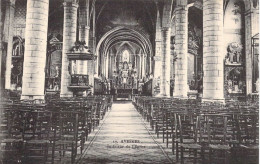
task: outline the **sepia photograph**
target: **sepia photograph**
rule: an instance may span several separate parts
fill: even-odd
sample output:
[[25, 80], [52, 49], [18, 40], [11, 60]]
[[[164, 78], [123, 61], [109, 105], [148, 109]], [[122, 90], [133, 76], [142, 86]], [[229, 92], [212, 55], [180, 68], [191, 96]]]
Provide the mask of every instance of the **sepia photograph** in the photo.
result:
[[259, 158], [259, 0], [0, 0], [0, 164], [259, 164]]

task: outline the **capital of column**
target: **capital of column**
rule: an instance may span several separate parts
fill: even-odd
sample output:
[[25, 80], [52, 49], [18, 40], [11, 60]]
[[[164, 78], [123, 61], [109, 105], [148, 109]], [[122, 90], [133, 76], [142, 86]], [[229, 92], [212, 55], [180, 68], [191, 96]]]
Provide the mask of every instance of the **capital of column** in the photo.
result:
[[170, 30], [170, 27], [163, 27], [162, 26], [161, 31], [165, 31], [166, 32]]
[[65, 0], [64, 4], [63, 2], [64, 7], [73, 7], [78, 8], [79, 4], [78, 6], [78, 0]]
[[139, 54], [139, 56], [144, 57], [148, 56], [145, 54]]
[[176, 6], [175, 12], [179, 10], [188, 10], [188, 5], [180, 5]]
[[80, 29], [85, 29], [85, 25], [79, 25], [79, 29], [82, 30]]

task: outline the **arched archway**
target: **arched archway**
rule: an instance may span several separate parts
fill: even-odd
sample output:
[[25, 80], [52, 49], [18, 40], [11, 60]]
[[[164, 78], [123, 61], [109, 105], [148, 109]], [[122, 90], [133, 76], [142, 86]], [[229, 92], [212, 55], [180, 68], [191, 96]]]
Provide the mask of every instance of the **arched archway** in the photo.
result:
[[[128, 95], [132, 93], [132, 88], [137, 90], [139, 82], [148, 75], [152, 73], [152, 63], [151, 58], [153, 55], [153, 51], [149, 36], [145, 32], [132, 28], [120, 26], [109, 31], [101, 37], [97, 45], [96, 52], [97, 59], [96, 64], [96, 71], [95, 69], [96, 76], [102, 77], [102, 79], [106, 78], [105, 82], [110, 82], [111, 90], [116, 90], [117, 93], [128, 94]], [[124, 58], [125, 53], [127, 57]]]
[[104, 56], [106, 56], [113, 46], [114, 46], [118, 43], [123, 42], [127, 42], [127, 43], [130, 47], [134, 45], [140, 48], [142, 51], [147, 57], [147, 59], [149, 67], [148, 72], [151, 73], [151, 57], [153, 56], [153, 52], [152, 45], [148, 37], [144, 32], [134, 29], [126, 27], [119, 26], [107, 32], [99, 41], [97, 45], [96, 52], [97, 60], [95, 74], [96, 72], [96, 76], [101, 74], [100, 67], [102, 65], [101, 61]]

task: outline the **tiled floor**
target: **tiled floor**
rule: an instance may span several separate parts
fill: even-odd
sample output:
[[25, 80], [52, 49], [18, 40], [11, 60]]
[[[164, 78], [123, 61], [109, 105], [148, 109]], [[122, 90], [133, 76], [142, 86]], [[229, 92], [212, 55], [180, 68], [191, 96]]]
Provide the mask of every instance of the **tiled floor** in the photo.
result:
[[151, 136], [149, 132], [141, 117], [134, 107], [130, 102], [113, 102], [112, 110], [108, 112], [104, 120], [101, 124], [99, 128], [92, 137], [90, 137], [87, 144], [87, 148], [81, 157], [78, 161], [78, 163], [91, 163], [95, 164], [100, 163], [104, 164], [129, 163], [150, 163], [155, 164], [168, 163], [172, 163], [166, 152], [163, 149], [156, 141], [152, 135]]

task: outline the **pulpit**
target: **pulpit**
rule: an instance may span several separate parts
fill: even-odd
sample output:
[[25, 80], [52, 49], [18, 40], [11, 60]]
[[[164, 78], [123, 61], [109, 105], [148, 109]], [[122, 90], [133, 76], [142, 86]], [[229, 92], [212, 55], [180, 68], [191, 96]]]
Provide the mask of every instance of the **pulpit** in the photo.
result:
[[[69, 60], [69, 69], [68, 67], [71, 77], [71, 82], [69, 86], [67, 87], [71, 90], [72, 90], [74, 96], [84, 96], [84, 92], [89, 91], [90, 91], [93, 86], [91, 84], [90, 86], [89, 77], [91, 76], [95, 76], [92, 74], [79, 72], [78, 70], [83, 69], [78, 67], [82, 67], [86, 68], [82, 65], [82, 63], [84, 64], [85, 63], [81, 61], [88, 61], [93, 62], [96, 58], [93, 53], [92, 54], [88, 48], [89, 47], [84, 46], [85, 44], [85, 42], [76, 42], [69, 53], [67, 53], [67, 56]], [[84, 70], [83, 72], [89, 72], [85, 70]], [[81, 63], [81, 65], [80, 65], [76, 63]]]

